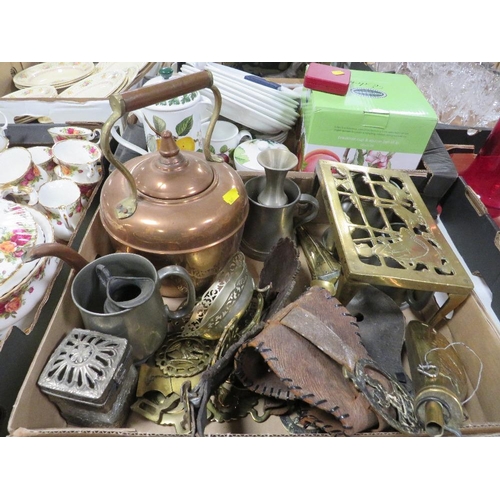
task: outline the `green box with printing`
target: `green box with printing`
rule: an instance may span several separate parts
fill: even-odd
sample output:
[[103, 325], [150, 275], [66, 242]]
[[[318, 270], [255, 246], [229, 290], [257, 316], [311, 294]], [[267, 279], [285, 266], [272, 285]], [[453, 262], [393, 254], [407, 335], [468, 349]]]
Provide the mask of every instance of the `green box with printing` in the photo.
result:
[[301, 170], [314, 171], [319, 159], [331, 159], [342, 162], [373, 167], [412, 170], [417, 168], [426, 147], [438, 121], [436, 113], [426, 98], [412, 80], [407, 75], [352, 70], [349, 89], [345, 97], [304, 88], [301, 105], [303, 120], [302, 124], [300, 153], [301, 159]]

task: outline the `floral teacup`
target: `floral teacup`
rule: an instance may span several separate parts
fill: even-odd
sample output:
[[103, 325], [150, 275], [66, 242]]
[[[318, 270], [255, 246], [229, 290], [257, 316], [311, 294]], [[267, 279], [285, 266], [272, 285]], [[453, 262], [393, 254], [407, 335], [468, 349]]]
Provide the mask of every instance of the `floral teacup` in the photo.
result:
[[54, 142], [55, 143], [69, 139], [77, 139], [91, 141], [97, 138], [97, 144], [100, 139], [100, 130], [96, 129], [93, 131], [87, 128], [72, 126], [66, 127], [53, 127], [47, 130], [51, 136]]
[[80, 188], [81, 202], [83, 207], [86, 207], [95, 188], [98, 185], [102, 178], [102, 171], [99, 167], [91, 178], [89, 178], [86, 173], [75, 170], [72, 170], [60, 165], [59, 165], [54, 168], [55, 177], [59, 179], [68, 179], [74, 182]]
[[27, 196], [27, 204], [32, 205], [36, 204], [38, 200], [36, 190], [38, 181], [41, 181], [40, 186], [46, 179], [42, 179], [42, 174], [33, 163], [30, 152], [26, 148], [20, 147], [12, 147], [0, 152], [0, 196], [4, 198], [9, 195], [23, 199]]
[[82, 210], [81, 195], [79, 187], [72, 181], [68, 179], [58, 179], [46, 183], [39, 189], [39, 203], [50, 220], [54, 229], [55, 235], [58, 239], [68, 240], [76, 228], [79, 221], [82, 215]]
[[56, 143], [52, 148], [52, 152], [55, 162], [68, 171], [81, 173], [85, 173], [89, 180], [95, 176], [98, 169], [98, 163], [102, 157], [102, 153], [99, 147], [90, 141], [77, 139], [69, 139]]

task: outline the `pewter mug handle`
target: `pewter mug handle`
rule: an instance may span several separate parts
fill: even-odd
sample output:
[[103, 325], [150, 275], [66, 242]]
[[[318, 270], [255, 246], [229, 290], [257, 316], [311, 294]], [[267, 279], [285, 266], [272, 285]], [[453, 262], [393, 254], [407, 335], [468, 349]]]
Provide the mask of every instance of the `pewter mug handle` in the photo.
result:
[[302, 193], [297, 202], [297, 207], [303, 204], [309, 205], [305, 212], [298, 215], [294, 218], [294, 229], [299, 226], [311, 221], [317, 216], [319, 209], [319, 203], [317, 199], [311, 195]]
[[182, 266], [174, 265], [170, 265], [164, 267], [157, 271], [158, 277], [160, 281], [166, 277], [175, 276], [184, 280], [187, 286], [187, 298], [179, 308], [172, 312], [166, 304], [165, 308], [168, 318], [177, 319], [182, 318], [191, 313], [196, 301], [196, 294], [193, 282], [189, 274]]

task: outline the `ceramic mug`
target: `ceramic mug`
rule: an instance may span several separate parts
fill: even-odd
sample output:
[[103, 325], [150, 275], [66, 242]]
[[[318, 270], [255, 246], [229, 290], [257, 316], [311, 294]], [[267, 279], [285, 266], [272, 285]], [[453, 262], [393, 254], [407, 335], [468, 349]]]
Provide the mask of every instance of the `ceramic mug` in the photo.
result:
[[[239, 130], [235, 124], [227, 121], [217, 121], [214, 128], [211, 139], [210, 146], [211, 151], [216, 154], [229, 154], [244, 140], [252, 140], [252, 134], [247, 130]], [[205, 138], [209, 124], [205, 122], [202, 126], [202, 131]]]
[[38, 180], [40, 180], [41, 171], [33, 164], [31, 154], [26, 148], [20, 147], [12, 147], [0, 152], [0, 196], [3, 197], [10, 195], [17, 199], [19, 196], [19, 202], [25, 202], [29, 205], [35, 205], [38, 200], [36, 188]]
[[49, 179], [53, 177], [53, 170], [56, 164], [53, 159], [53, 156], [51, 148], [47, 146], [35, 146], [27, 148], [31, 155], [33, 163], [38, 167], [41, 167], [48, 175]]
[[52, 138], [55, 143], [69, 139], [78, 139], [83, 140], [92, 141], [97, 138], [96, 144], [98, 144], [100, 140], [100, 129], [91, 130], [87, 128], [81, 127], [71, 126], [66, 127], [53, 127], [48, 129], [48, 132]]
[[55, 179], [68, 179], [74, 182], [80, 188], [81, 202], [83, 207], [86, 207], [95, 188], [98, 185], [102, 178], [102, 170], [98, 168], [90, 179], [86, 173], [76, 170], [68, 169], [58, 164], [53, 171]]
[[98, 164], [102, 157], [102, 153], [99, 147], [95, 144], [89, 141], [81, 139], [68, 139], [66, 140], [57, 142], [52, 148], [52, 152], [54, 160], [61, 168], [64, 174], [69, 174], [69, 172], [81, 173], [85, 173], [88, 179], [94, 178], [98, 169]]
[[55, 234], [58, 239], [68, 240], [71, 235], [74, 231], [82, 215], [82, 207], [80, 190], [77, 184], [69, 179], [56, 179], [48, 182], [41, 187], [38, 193], [38, 202], [51, 221]]

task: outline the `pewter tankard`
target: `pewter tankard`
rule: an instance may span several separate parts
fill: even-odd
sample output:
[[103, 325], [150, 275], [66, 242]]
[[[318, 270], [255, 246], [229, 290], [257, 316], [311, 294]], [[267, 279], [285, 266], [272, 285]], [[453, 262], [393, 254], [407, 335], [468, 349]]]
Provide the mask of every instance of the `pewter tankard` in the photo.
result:
[[244, 228], [241, 246], [243, 253], [249, 257], [263, 262], [280, 238], [287, 238], [296, 239], [295, 228], [312, 220], [316, 217], [319, 209], [319, 203], [316, 198], [308, 194], [302, 193], [298, 185], [290, 179], [284, 179], [283, 187], [287, 200], [283, 206], [269, 206], [259, 203], [258, 198], [265, 186], [267, 179], [263, 176], [257, 176], [247, 181], [245, 185], [250, 205], [249, 214]]

